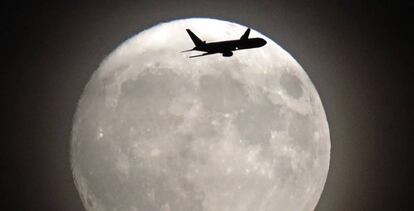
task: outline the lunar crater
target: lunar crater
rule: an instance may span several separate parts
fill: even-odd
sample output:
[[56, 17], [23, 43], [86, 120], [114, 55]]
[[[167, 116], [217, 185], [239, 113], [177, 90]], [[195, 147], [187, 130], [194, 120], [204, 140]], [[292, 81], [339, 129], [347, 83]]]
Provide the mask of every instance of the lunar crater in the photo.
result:
[[284, 73], [281, 78], [280, 81], [281, 84], [284, 89], [288, 95], [293, 97], [293, 98], [297, 99], [301, 97], [303, 93], [302, 87], [301, 85], [302, 83], [299, 78], [298, 79], [295, 75], [287, 73]]

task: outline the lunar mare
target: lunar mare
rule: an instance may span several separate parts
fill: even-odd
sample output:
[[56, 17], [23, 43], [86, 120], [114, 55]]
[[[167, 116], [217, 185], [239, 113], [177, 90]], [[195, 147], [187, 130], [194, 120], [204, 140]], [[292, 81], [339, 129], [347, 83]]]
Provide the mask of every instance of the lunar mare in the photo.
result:
[[239, 38], [247, 27], [234, 23], [212, 19], [195, 18], [174, 21], [157, 25], [140, 33], [123, 43], [103, 61], [88, 83], [79, 102], [74, 119], [71, 143], [71, 163], [77, 188], [86, 210], [153, 211], [285, 211], [314, 210], [322, 192], [329, 168], [330, 152], [329, 128], [321, 101], [316, 90], [304, 70], [286, 51], [264, 35], [252, 30], [250, 36], [264, 38], [268, 44], [261, 48], [235, 52], [233, 57], [223, 58], [220, 54], [190, 60], [178, 51], [192, 48], [193, 44], [184, 29], [189, 28], [206, 41], [214, 41]]

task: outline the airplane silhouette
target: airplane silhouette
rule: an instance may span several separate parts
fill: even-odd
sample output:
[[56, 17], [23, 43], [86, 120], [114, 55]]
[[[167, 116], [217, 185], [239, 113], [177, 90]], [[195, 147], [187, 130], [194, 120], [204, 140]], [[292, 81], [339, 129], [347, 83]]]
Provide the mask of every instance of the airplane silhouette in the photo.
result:
[[220, 53], [225, 57], [230, 57], [233, 55], [233, 51], [245, 49], [256, 48], [263, 46], [267, 43], [264, 39], [260, 38], [249, 38], [250, 28], [248, 28], [245, 32], [240, 39], [216, 42], [207, 43], [196, 36], [190, 29], [186, 29], [187, 32], [196, 46], [192, 49], [186, 50], [181, 52], [200, 51], [207, 52], [200, 55], [190, 56], [189, 58], [204, 56], [213, 54]]

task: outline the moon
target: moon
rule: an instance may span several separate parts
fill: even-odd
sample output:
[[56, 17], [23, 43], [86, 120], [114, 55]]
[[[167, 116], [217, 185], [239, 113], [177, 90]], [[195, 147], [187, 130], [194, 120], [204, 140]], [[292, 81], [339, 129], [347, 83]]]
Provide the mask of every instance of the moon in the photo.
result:
[[259, 37], [267, 40], [267, 45], [260, 48], [238, 51], [231, 57], [223, 57], [219, 54], [189, 59], [191, 53], [178, 53], [194, 46], [184, 29], [188, 28], [208, 42], [240, 38], [247, 27], [232, 22], [205, 18], [191, 18], [162, 23], [143, 31], [126, 41], [104, 59], [87, 84], [79, 101], [73, 124], [71, 143], [71, 164], [76, 186], [86, 210], [91, 211], [111, 210], [130, 211], [301, 211], [314, 210], [323, 190], [328, 173], [330, 157], [330, 142], [328, 122], [319, 95], [306, 73], [293, 57], [270, 39], [252, 29], [249, 37]]

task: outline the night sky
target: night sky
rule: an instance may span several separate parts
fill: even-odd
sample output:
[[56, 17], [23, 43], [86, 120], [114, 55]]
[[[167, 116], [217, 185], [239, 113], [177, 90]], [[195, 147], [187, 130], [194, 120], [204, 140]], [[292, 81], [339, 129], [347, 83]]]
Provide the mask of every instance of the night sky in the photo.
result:
[[138, 0], [134, 1], [69, 1], [60, 3], [55, 1], [17, 1], [1, 6], [2, 24], [2, 49], [5, 66], [1, 72], [1, 109], [5, 132], [0, 145], [1, 174], [0, 179], [2, 210], [83, 210], [72, 176], [69, 159], [69, 143], [73, 117], [78, 101], [87, 82], [102, 60], [122, 42], [143, 30], [159, 23], [188, 17], [207, 17], [231, 21], [252, 27], [273, 40], [292, 55], [302, 66], [313, 82], [323, 102], [329, 124], [331, 136], [331, 164], [325, 188], [316, 210], [320, 211], [379, 210], [409, 210], [408, 203], [414, 193], [413, 175], [414, 107], [414, 72], [413, 35], [410, 31], [414, 25], [414, 3], [377, 1], [358, 1], [346, 0], [310, 2], [233, 0], [187, 1], [149, 1]]

